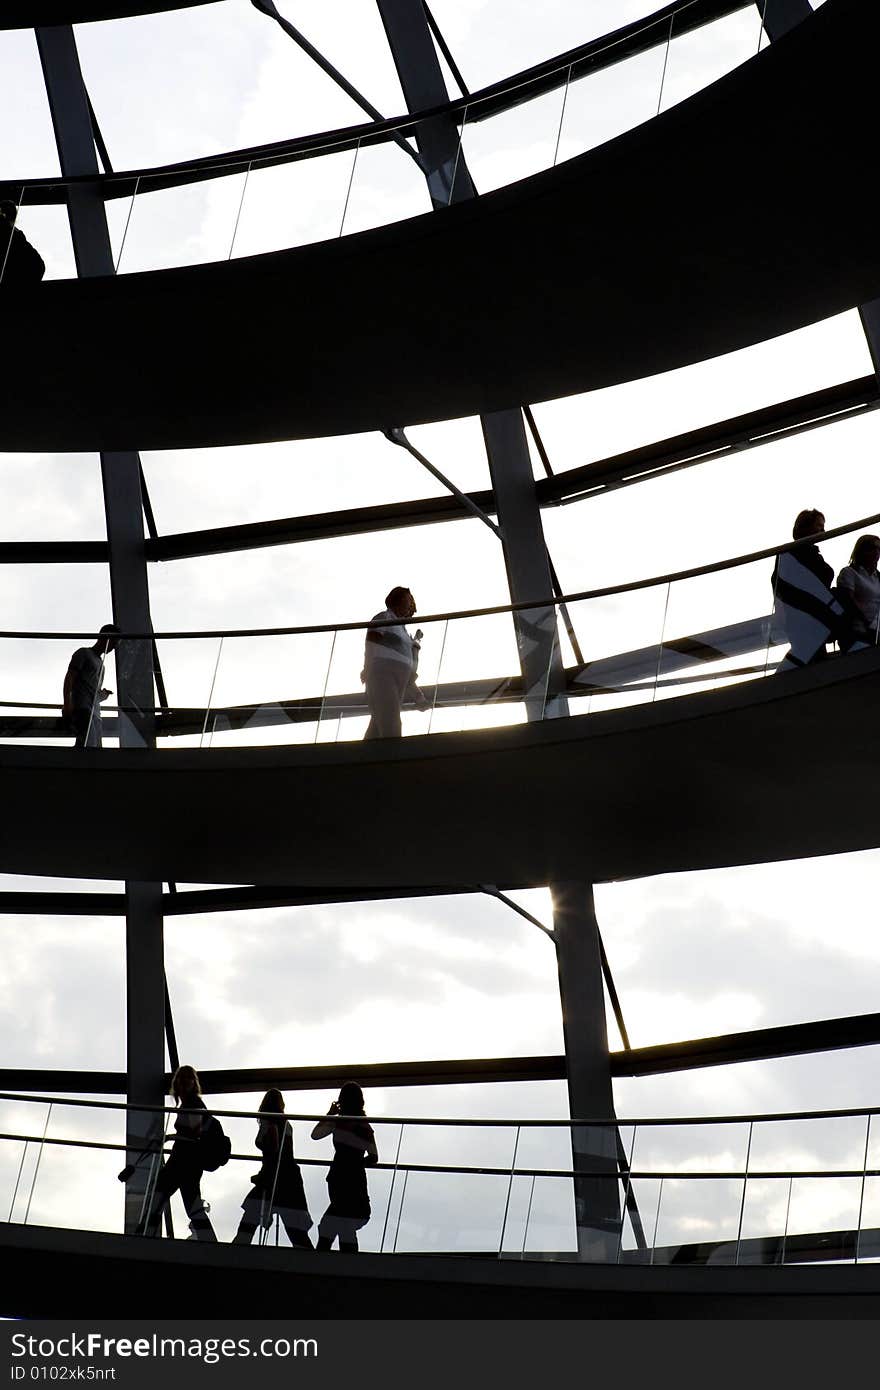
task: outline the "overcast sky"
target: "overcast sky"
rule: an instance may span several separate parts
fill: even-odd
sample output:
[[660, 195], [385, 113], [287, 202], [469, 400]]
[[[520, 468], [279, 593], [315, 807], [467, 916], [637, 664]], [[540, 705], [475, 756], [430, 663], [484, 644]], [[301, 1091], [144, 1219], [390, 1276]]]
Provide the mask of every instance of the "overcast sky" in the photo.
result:
[[[562, 1051], [552, 943], [498, 902], [475, 896], [172, 919], [166, 926], [168, 975], [181, 1053], [201, 1068], [500, 1055]], [[873, 907], [878, 879], [877, 853], [602, 885], [598, 916], [633, 1045], [873, 1011], [880, 996], [880, 951]], [[116, 169], [141, 167], [339, 126], [361, 120], [361, 112], [268, 20], [243, 0], [76, 30], [86, 82]], [[818, 506], [832, 527], [880, 510], [874, 483], [878, 418], [872, 415], [543, 514], [553, 561], [567, 592], [663, 573], [784, 541], [802, 507]], [[425, 612], [505, 602], [507, 594], [500, 546], [478, 521], [160, 565], [150, 571], [154, 623], [157, 629], [296, 624], [367, 619], [394, 583], [410, 584]], [[417, 170], [393, 145], [117, 203], [110, 208], [120, 272], [248, 255], [375, 226], [429, 210]], [[667, 375], [535, 407], [555, 471], [869, 372], [870, 360], [855, 314]], [[438, 490], [415, 461], [375, 434], [231, 449], [146, 453], [142, 460], [161, 533], [426, 496]], [[649, 118], [758, 52], [761, 29], [754, 9], [464, 133], [464, 150], [481, 191], [550, 166]], [[0, 1037], [7, 1066], [124, 1068], [123, 927], [120, 920], [0, 918], [6, 972], [0, 994]], [[713, 1114], [875, 1104], [875, 1050], [726, 1068], [615, 1084], [619, 1114]], [[433, 0], [433, 12], [473, 89], [647, 13], [647, 0]], [[0, 540], [104, 535], [99, 463], [94, 455], [0, 455]], [[281, 9], [387, 116], [405, 109], [377, 11], [370, 3], [289, 0]], [[101, 566], [4, 567], [0, 627], [93, 628], [109, 617], [109, 586]], [[3, 176], [51, 176], [59, 171], [32, 32], [0, 33]], [[260, 701], [314, 693], [326, 678], [330, 642], [279, 640], [223, 646], [214, 701]], [[563, 1116], [567, 1111], [562, 1083], [372, 1092], [371, 1113]], [[767, 565], [720, 587], [672, 591], [665, 634], [672, 636], [767, 611]], [[661, 596], [579, 606], [574, 614], [590, 658], [659, 640]], [[489, 484], [478, 420], [462, 420], [410, 430], [413, 441], [462, 488]], [[3, 699], [59, 700], [67, 648], [8, 644]], [[441, 676], [499, 672], [511, 663], [504, 620], [450, 636]], [[171, 702], [205, 704], [218, 655], [216, 644], [163, 645]], [[50, 277], [71, 275], [74, 262], [62, 209], [28, 209], [20, 222], [45, 256]], [[355, 690], [359, 641], [337, 648], [329, 689]], [[546, 1232], [567, 1220], [565, 1202], [546, 1191]], [[441, 633], [431, 628], [424, 650], [425, 670], [437, 672]], [[548, 923], [549, 897], [543, 890], [518, 897]], [[230, 1169], [213, 1179], [214, 1193], [229, 1192], [228, 1226], [235, 1218]], [[291, 1109], [324, 1108], [328, 1097], [291, 1097]], [[836, 569], [847, 561], [846, 540], [825, 548]], [[19, 1153], [0, 1154], [12, 1190]], [[37, 1219], [65, 1220], [46, 1186], [46, 1215]], [[416, 815], [430, 834], [430, 789]], [[645, 241], [663, 208], [645, 208]], [[706, 1142], [706, 1154], [730, 1154], [735, 1144]], [[116, 1191], [100, 1210], [110, 1225]], [[38, 886], [33, 880], [3, 880], [6, 887]], [[408, 729], [423, 730], [421, 716], [408, 716]]]

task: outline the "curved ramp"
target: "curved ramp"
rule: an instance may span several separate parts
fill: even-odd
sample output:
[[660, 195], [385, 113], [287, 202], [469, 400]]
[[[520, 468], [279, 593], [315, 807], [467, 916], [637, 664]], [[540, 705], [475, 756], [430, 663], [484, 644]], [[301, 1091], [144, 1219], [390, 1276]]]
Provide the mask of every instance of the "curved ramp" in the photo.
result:
[[97, 280], [47, 283], [6, 308], [17, 316], [3, 368], [0, 449], [78, 450], [204, 446], [353, 432], [490, 411], [621, 382], [724, 353], [813, 322], [880, 295], [880, 254], [873, 203], [875, 53], [880, 39], [880, 7], [857, 0], [829, 0], [809, 20], [715, 85], [619, 139], [549, 171], [465, 204], [350, 237], [240, 261]]
[[74, 25], [95, 21], [122, 19], [194, 7], [217, 2], [217, 0], [5, 0], [0, 17], [0, 30], [63, 25]]
[[[197, 751], [83, 751], [5, 746], [0, 751], [4, 795], [0, 839], [0, 872], [139, 880], [380, 887], [392, 876], [398, 888], [490, 883], [527, 887], [567, 878], [610, 879], [821, 855], [880, 846], [880, 813], [871, 775], [880, 755], [880, 652], [870, 651], [782, 676], [650, 705], [503, 729], [344, 745]], [[388, 844], [402, 846], [390, 860]]]

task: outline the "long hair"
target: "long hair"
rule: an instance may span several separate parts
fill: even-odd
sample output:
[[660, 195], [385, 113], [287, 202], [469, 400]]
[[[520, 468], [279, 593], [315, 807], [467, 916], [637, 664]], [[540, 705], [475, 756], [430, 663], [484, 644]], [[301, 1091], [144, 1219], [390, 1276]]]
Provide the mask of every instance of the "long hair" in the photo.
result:
[[340, 1087], [339, 1100], [340, 1113], [345, 1116], [364, 1115], [365, 1113], [363, 1092], [359, 1084], [352, 1081], [347, 1081]]
[[201, 1087], [198, 1075], [194, 1067], [187, 1065], [181, 1065], [176, 1070], [172, 1077], [170, 1085], [170, 1092], [173, 1096], [177, 1105], [181, 1104], [181, 1080], [190, 1078], [194, 1083], [195, 1094], [201, 1096]]
[[876, 569], [876, 565], [869, 567], [867, 560], [869, 551], [880, 546], [880, 537], [868, 534], [859, 537], [856, 542], [851, 555], [851, 564], [864, 569]]

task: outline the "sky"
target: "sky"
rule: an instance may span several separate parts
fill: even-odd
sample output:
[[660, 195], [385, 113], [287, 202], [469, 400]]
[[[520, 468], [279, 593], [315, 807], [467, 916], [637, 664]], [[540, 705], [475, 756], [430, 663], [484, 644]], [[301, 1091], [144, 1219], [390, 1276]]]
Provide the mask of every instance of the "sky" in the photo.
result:
[[[503, 904], [476, 895], [169, 919], [166, 925], [167, 970], [181, 1054], [201, 1068], [559, 1053], [563, 1048], [553, 945]], [[879, 853], [609, 883], [596, 889], [599, 922], [633, 1046], [877, 1010], [880, 956], [874, 918]], [[357, 122], [361, 113], [270, 21], [240, 0], [76, 30], [84, 76], [116, 169], [144, 167]], [[626, 582], [782, 543], [801, 507], [822, 507], [831, 527], [880, 510], [874, 471], [880, 425], [873, 414], [542, 514], [545, 534], [565, 592]], [[424, 613], [504, 603], [508, 595], [499, 545], [487, 528], [472, 521], [155, 565], [149, 575], [156, 630], [328, 623], [369, 619], [393, 583], [410, 584]], [[429, 210], [416, 166], [391, 145], [112, 204], [109, 219], [120, 273], [247, 255], [353, 232]], [[855, 312], [734, 354], [631, 384], [534, 406], [555, 471], [869, 372], [871, 362]], [[142, 461], [161, 534], [432, 495], [438, 488], [413, 459], [375, 434], [247, 447], [145, 453]], [[463, 133], [463, 150], [481, 191], [527, 176], [645, 121], [757, 53], [761, 39], [757, 11], [749, 11]], [[5, 970], [0, 995], [4, 1066], [124, 1068], [125, 1053], [123, 926], [119, 919], [5, 918], [0, 918]], [[756, 1113], [875, 1104], [875, 1049], [615, 1082], [620, 1116]], [[256, 702], [358, 687], [360, 640], [327, 637], [161, 644], [170, 699], [181, 704]], [[472, 90], [649, 12], [647, 1], [527, 4], [518, 0], [434, 0], [432, 9]], [[765, 562], [733, 577], [574, 605], [575, 626], [590, 659], [766, 612], [770, 596]], [[103, 537], [99, 464], [95, 455], [0, 454], [0, 540]], [[405, 109], [376, 8], [367, 3], [289, 0], [279, 8], [388, 116]], [[109, 582], [101, 566], [4, 566], [0, 628], [91, 630], [109, 617]], [[59, 170], [32, 32], [0, 33], [3, 176], [53, 176]], [[567, 1109], [563, 1083], [372, 1090], [370, 1114], [561, 1118]], [[497, 673], [513, 667], [509, 624], [503, 618], [428, 629], [422, 660], [426, 679]], [[58, 1149], [45, 1160], [30, 1219], [70, 1224], [84, 1200], [113, 1227], [121, 1191], [94, 1193], [95, 1174]], [[461, 488], [489, 486], [479, 422], [473, 419], [412, 428], [410, 438]], [[48, 643], [7, 643], [3, 699], [58, 701], [67, 648]], [[50, 279], [74, 273], [63, 210], [27, 208], [20, 223], [44, 255]], [[438, 1201], [478, 1213], [483, 1198], [421, 1191], [415, 1182], [401, 1223], [402, 1243], [428, 1241]], [[548, 1178], [534, 1195], [531, 1242], [559, 1242], [570, 1225], [565, 1185]], [[698, 1231], [730, 1200], [728, 1189], [695, 1199], [692, 1183], [681, 1213], [667, 1199], [657, 1230]], [[687, 1160], [741, 1157], [742, 1127], [690, 1145]], [[772, 1154], [827, 1157], [836, 1143], [828, 1126], [794, 1143], [779, 1135]], [[235, 1220], [240, 1174], [225, 1170], [211, 1181], [227, 1226]], [[51, 1131], [99, 1137], [116, 1122], [66, 1112]], [[517, 716], [516, 712], [435, 712], [433, 730]], [[0, 1144], [0, 1198], [14, 1187], [20, 1149]], [[777, 1189], [755, 1196], [754, 1228], [780, 1220]], [[802, 1196], [808, 1223], [836, 1210], [827, 1187]], [[434, 1131], [407, 1139], [426, 1162], [449, 1142]], [[549, 893], [537, 889], [516, 899], [549, 924]], [[329, 721], [320, 738], [359, 737], [364, 724]], [[685, 1161], [671, 1132], [642, 1152]], [[325, 1109], [328, 1095], [289, 1096], [291, 1110]], [[846, 537], [824, 548], [836, 569], [849, 558]], [[510, 1219], [524, 1225], [525, 1190], [517, 1179]], [[555, 1140], [544, 1130], [532, 1153], [546, 1165]], [[4, 1129], [21, 1127], [22, 1105], [4, 1106]], [[55, 886], [55, 881], [3, 878], [3, 888]], [[645, 240], [663, 208], [645, 208]], [[473, 1162], [486, 1152], [487, 1136], [472, 1138]], [[243, 1120], [235, 1138], [246, 1151], [252, 1130]], [[418, 828], [430, 834], [429, 789]], [[423, 731], [423, 716], [409, 714], [405, 732]], [[234, 1109], [256, 1104], [258, 1097], [232, 1097]], [[310, 1151], [301, 1125], [297, 1151]]]

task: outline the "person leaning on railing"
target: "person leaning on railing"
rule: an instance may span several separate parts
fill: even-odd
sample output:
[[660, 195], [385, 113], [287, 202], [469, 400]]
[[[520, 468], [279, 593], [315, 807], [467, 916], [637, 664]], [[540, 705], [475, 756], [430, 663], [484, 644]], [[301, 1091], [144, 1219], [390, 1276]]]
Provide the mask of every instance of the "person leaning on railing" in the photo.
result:
[[[777, 670], [781, 672], [804, 666], [825, 658], [827, 642], [838, 640], [843, 648], [849, 643], [850, 627], [844, 609], [832, 590], [834, 571], [824, 559], [814, 541], [778, 555], [773, 570], [774, 622], [777, 632], [775, 640], [787, 640], [791, 648]], [[803, 541], [812, 537], [821, 538], [825, 532], [825, 514], [815, 509], [806, 509], [797, 515], [793, 528], [793, 540]]]
[[858, 649], [863, 646], [877, 645], [880, 626], [880, 574], [877, 569], [880, 558], [880, 537], [868, 534], [859, 537], [854, 546], [849, 564], [839, 572], [835, 593], [846, 611], [851, 624], [851, 639], [848, 649]]

